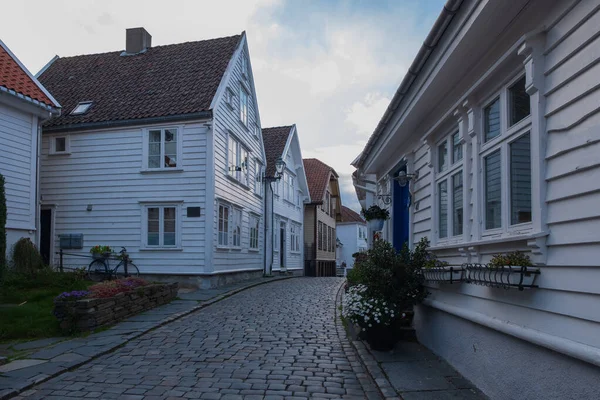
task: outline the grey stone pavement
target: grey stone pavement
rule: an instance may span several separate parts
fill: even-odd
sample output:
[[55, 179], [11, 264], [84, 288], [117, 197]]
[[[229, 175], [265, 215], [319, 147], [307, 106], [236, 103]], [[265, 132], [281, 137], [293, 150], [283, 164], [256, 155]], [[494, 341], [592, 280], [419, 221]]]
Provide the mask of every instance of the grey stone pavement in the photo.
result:
[[[115, 350], [98, 357], [21, 393], [16, 399], [57, 399], [74, 398], [125, 399], [277, 399], [327, 398], [380, 399], [380, 394], [347, 338], [336, 309], [336, 297], [343, 278], [296, 278], [254, 287], [240, 292], [134, 338]], [[112, 340], [109, 331], [94, 335], [99, 347]], [[146, 320], [126, 321], [130, 328], [123, 328], [123, 334]], [[76, 348], [71, 354], [79, 354]]]
[[0, 345], [0, 353], [19, 358], [5, 365], [0, 365], [0, 399], [8, 398], [33, 385], [88, 362], [94, 358], [100, 356], [157, 327], [170, 322], [245, 289], [273, 281], [288, 278], [290, 276], [277, 276], [269, 278], [261, 278], [233, 284], [210, 290], [182, 291], [179, 295], [180, 299], [129, 318], [101, 332], [78, 338], [51, 338], [19, 343], [11, 343]]

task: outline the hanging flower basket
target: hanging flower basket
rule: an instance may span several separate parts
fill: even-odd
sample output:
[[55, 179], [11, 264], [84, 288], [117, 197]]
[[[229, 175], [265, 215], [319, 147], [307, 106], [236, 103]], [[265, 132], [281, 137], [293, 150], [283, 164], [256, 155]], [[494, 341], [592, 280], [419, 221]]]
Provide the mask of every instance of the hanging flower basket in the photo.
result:
[[389, 211], [380, 207], [376, 205], [373, 205], [367, 209], [362, 209], [361, 213], [367, 222], [369, 228], [373, 231], [381, 231], [383, 227], [385, 220], [389, 219]]
[[368, 228], [372, 230], [373, 231], [381, 231], [383, 228], [385, 220], [383, 219], [372, 219], [367, 222], [368, 226]]

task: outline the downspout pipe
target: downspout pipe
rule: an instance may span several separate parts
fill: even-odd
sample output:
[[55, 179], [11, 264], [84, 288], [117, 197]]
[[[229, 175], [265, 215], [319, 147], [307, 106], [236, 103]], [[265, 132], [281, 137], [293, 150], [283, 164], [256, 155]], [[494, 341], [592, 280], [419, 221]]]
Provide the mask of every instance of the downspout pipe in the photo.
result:
[[447, 1], [429, 33], [403, 79], [393, 98], [365, 147], [356, 166], [359, 169], [363, 166], [371, 150], [383, 132], [391, 118], [397, 110], [401, 102], [412, 86], [417, 77], [421, 72], [428, 59], [438, 45], [444, 33], [461, 6], [464, 0], [447, 0]]

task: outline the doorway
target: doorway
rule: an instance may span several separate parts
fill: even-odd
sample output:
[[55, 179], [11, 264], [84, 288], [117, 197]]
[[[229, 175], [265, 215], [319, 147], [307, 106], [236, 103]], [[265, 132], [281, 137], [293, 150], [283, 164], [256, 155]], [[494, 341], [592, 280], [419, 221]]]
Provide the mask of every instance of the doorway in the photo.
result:
[[398, 181], [394, 179], [393, 182], [393, 216], [392, 214], [393, 222], [393, 245], [396, 250], [399, 251], [403, 248], [404, 244], [409, 241], [409, 218], [410, 196], [409, 189], [410, 181], [403, 187], [399, 185]]
[[42, 209], [40, 213], [40, 245], [39, 247], [41, 255], [46, 265], [51, 265], [52, 261], [52, 209]]
[[285, 269], [285, 261], [286, 239], [286, 225], [283, 221], [280, 224], [280, 236], [279, 234], [280, 240], [279, 246], [280, 262], [280, 269]]

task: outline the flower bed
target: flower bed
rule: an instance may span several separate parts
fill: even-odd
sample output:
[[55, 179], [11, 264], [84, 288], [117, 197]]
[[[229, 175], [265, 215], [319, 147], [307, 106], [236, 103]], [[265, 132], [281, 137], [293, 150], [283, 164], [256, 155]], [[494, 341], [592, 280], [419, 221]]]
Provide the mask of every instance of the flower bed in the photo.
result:
[[59, 319], [61, 329], [68, 331], [83, 331], [92, 330], [102, 326], [113, 324], [126, 318], [139, 313], [170, 302], [177, 296], [178, 284], [149, 284], [140, 278], [128, 278], [104, 282], [91, 286], [87, 291], [65, 292], [56, 297], [54, 301], [54, 315]]

